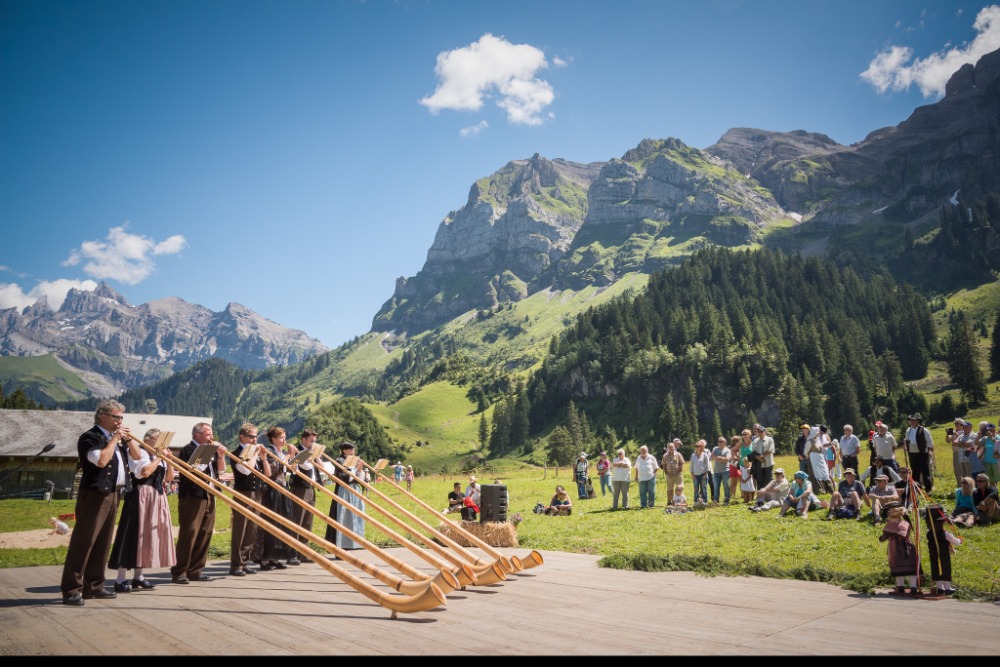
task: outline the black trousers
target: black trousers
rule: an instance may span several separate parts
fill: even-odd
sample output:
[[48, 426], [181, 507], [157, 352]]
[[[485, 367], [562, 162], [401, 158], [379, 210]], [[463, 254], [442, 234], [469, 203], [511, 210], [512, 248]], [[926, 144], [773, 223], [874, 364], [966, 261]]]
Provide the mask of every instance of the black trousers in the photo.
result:
[[930, 471], [929, 456], [927, 452], [909, 452], [908, 454], [912, 478], [920, 484], [928, 493], [932, 490], [933, 484], [933, 478]]

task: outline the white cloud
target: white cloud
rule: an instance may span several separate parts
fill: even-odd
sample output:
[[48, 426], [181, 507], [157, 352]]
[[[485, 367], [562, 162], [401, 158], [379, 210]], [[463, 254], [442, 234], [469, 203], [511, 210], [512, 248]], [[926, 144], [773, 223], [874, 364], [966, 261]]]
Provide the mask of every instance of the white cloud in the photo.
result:
[[925, 97], [939, 96], [944, 94], [947, 81], [963, 64], [975, 64], [979, 58], [1000, 48], [1000, 5], [990, 5], [979, 11], [973, 26], [977, 34], [972, 42], [958, 47], [946, 48], [923, 59], [917, 58], [910, 62], [914, 52], [910, 47], [891, 46], [877, 54], [860, 77], [867, 81], [880, 93], [890, 90], [903, 91], [914, 85], [918, 86]]
[[472, 137], [476, 136], [489, 127], [487, 120], [483, 120], [476, 124], [477, 125], [470, 126], [460, 129], [459, 133], [462, 138]]
[[485, 97], [497, 97], [496, 105], [507, 113], [508, 121], [515, 124], [538, 125], [542, 123], [541, 112], [554, 101], [554, 90], [548, 82], [536, 76], [538, 71], [548, 67], [544, 52], [528, 44], [516, 45], [487, 33], [469, 46], [439, 53], [435, 70], [439, 83], [433, 94], [418, 101], [435, 114], [444, 109], [463, 111], [475, 111], [482, 108]]
[[99, 285], [93, 280], [81, 280], [58, 279], [53, 281], [41, 281], [29, 292], [25, 294], [19, 285], [11, 283], [0, 283], [0, 309], [15, 307], [20, 311], [37, 301], [44, 296], [50, 308], [54, 311], [59, 309], [63, 303], [69, 290], [73, 288], [84, 291], [92, 291]]
[[83, 271], [96, 279], [112, 279], [131, 285], [137, 284], [149, 276], [155, 268], [153, 256], [178, 253], [188, 244], [182, 235], [174, 235], [159, 243], [145, 236], [131, 234], [126, 231], [128, 223], [119, 226], [110, 229], [105, 241], [84, 241], [78, 249], [71, 251], [70, 256], [63, 262], [63, 266], [75, 266], [84, 261]]
[[565, 60], [558, 56], [554, 56], [553, 59], [553, 65], [560, 68], [567, 67], [569, 63]]

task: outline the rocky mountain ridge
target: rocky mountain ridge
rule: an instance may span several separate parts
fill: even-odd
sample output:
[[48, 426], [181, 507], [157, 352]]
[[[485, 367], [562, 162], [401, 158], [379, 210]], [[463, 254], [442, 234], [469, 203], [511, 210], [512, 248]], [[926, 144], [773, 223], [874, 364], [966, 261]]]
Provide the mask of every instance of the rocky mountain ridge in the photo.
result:
[[59, 310], [53, 311], [43, 299], [20, 312], [15, 307], [0, 311], [0, 356], [35, 356], [51, 354], [66, 368], [81, 377], [94, 396], [108, 396], [161, 379], [207, 358], [218, 357], [246, 369], [261, 369], [276, 365], [291, 365], [328, 350], [326, 346], [302, 332], [284, 327], [237, 303], [231, 303], [219, 312], [172, 297], [134, 306], [102, 281], [94, 291], [71, 289]]
[[903, 228], [933, 220], [933, 213], [960, 194], [967, 199], [1000, 191], [1000, 49], [960, 68], [951, 78], [941, 101], [918, 108], [898, 126], [875, 130], [859, 143], [847, 147], [818, 132], [777, 132], [748, 128], [729, 129], [716, 144], [704, 149], [691, 148], [678, 139], [644, 140], [618, 158], [585, 165], [536, 155], [527, 160], [515, 160], [473, 185], [466, 205], [445, 217], [417, 276], [398, 278], [394, 293], [373, 318], [372, 330], [415, 334], [441, 325], [471, 310], [488, 311], [541, 290], [579, 289], [587, 285], [608, 285], [630, 272], [652, 273], [679, 262], [701, 247], [714, 244], [734, 248], [781, 242], [766, 239], [768, 228], [793, 225], [822, 249], [837, 226], [868, 224], [883, 238], [903, 234]]

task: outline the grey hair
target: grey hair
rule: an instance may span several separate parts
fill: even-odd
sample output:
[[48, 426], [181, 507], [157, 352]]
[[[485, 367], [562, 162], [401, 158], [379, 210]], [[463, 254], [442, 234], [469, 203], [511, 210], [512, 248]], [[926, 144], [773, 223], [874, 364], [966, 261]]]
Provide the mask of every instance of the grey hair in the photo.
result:
[[155, 428], [151, 428], [143, 435], [143, 440], [155, 440], [160, 434], [162, 430]]
[[197, 434], [203, 434], [206, 427], [211, 427], [211, 424], [207, 422], [199, 422], [194, 425], [192, 429], [192, 435]]
[[124, 412], [125, 410], [124, 406], [120, 403], [112, 399], [103, 399], [98, 405], [95, 411], [94, 419], [94, 423], [97, 424], [101, 415], [104, 414], [110, 414], [116, 411]]

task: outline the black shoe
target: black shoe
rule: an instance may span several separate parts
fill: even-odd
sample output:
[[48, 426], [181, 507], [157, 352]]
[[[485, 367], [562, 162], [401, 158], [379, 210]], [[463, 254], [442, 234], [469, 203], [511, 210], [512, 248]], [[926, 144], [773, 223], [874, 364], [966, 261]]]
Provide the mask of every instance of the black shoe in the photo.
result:
[[240, 569], [232, 569], [229, 571], [229, 575], [232, 576], [241, 577], [246, 576], [246, 572], [244, 570]]
[[293, 557], [294, 558], [291, 558], [286, 561], [287, 565], [294, 566], [301, 565], [301, 560], [297, 558]]
[[185, 585], [189, 583], [189, 578], [185, 576], [180, 576], [182, 577], [178, 577], [172, 578], [172, 582], [176, 584], [185, 584]]
[[274, 564], [270, 563], [265, 563], [260, 565], [260, 570], [263, 571], [269, 571], [275, 569], [275, 568]]
[[146, 589], [144, 590], [151, 590], [155, 588], [155, 585], [144, 579], [140, 580], [134, 578], [131, 583], [132, 590]]
[[77, 606], [83, 606], [85, 603], [83, 598], [81, 594], [74, 594], [70, 595], [65, 595], [63, 598], [62, 603], [66, 605]]
[[128, 581], [120, 582], [120, 583], [116, 581], [114, 585], [114, 591], [117, 593], [129, 593], [132, 589]]
[[280, 570], [287, 569], [286, 565], [278, 561], [272, 561], [270, 564], [273, 569], [278, 569]]
[[82, 597], [86, 600], [87, 599], [114, 599], [117, 597], [117, 593], [103, 589], [93, 593], [84, 593]]
[[209, 582], [213, 580], [213, 577], [208, 576], [201, 574], [189, 577], [189, 581], [200, 582]]
[[242, 569], [242, 572], [247, 575], [253, 575], [257, 573], [257, 570], [252, 569], [248, 567], [244, 566]]

